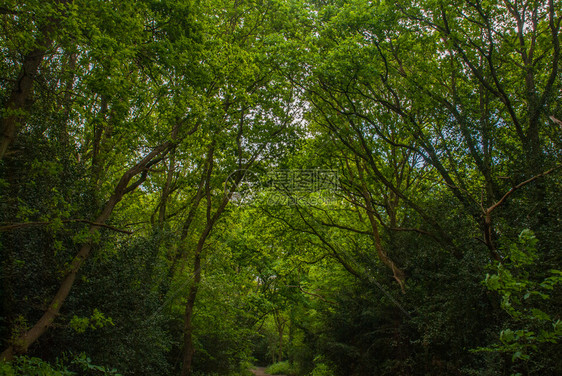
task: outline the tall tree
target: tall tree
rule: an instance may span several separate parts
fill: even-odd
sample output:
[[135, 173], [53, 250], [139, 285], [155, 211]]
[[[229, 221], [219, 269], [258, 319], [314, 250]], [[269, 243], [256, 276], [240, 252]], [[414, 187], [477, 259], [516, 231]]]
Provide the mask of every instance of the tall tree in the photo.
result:
[[[173, 4], [166, 8], [152, 8], [146, 4], [132, 4], [125, 2], [110, 2], [99, 8], [87, 2], [69, 5], [64, 3], [49, 6], [38, 4], [36, 8], [14, 8], [14, 12], [62, 13], [66, 15], [64, 24], [59, 18], [47, 17], [43, 20], [50, 29], [57, 29], [57, 45], [63, 56], [70, 56], [75, 67], [73, 74], [76, 82], [74, 89], [81, 95], [68, 94], [72, 98], [60, 102], [66, 109], [48, 109], [54, 113], [61, 112], [68, 114], [60, 120], [66, 124], [57, 125], [66, 131], [60, 140], [54, 128], [43, 130], [42, 115], [32, 110], [28, 127], [33, 130], [40, 129], [47, 134], [46, 142], [62, 141], [63, 147], [72, 147], [76, 164], [87, 164], [90, 171], [90, 180], [81, 189], [92, 192], [93, 208], [84, 211], [89, 218], [68, 219], [69, 212], [56, 214], [56, 220], [71, 223], [76, 221], [89, 224], [88, 235], [80, 240], [81, 244], [64, 269], [64, 276], [50, 303], [35, 325], [16, 336], [2, 354], [2, 359], [9, 359], [15, 354], [24, 353], [53, 323], [75, 282], [78, 271], [90, 255], [95, 241], [94, 236], [105, 224], [122, 198], [144, 183], [152, 168], [163, 160], [172, 147], [194, 132], [193, 125], [183, 120], [187, 115], [183, 109], [172, 116], [165, 117], [165, 105], [156, 109], [161, 118], [154, 116], [153, 108], [159, 105], [162, 94], [159, 86], [172, 68], [168, 66], [164, 54], [156, 55], [164, 61], [147, 62], [143, 60], [151, 50], [158, 51], [162, 43], [156, 36], [158, 32], [170, 34], [164, 44], [178, 48], [187, 42], [178, 37], [193, 37], [194, 31], [185, 27], [193, 9], [182, 3], [183, 14], [174, 13]], [[59, 87], [69, 87], [65, 76], [57, 77], [57, 59], [53, 57], [45, 78], [53, 92]], [[5, 160], [10, 184], [18, 184], [14, 176], [18, 174], [9, 164], [15, 162]], [[3, 219], [10, 222], [18, 216], [18, 207], [14, 204], [9, 213], [14, 216]], [[24, 223], [5, 227], [5, 231], [30, 225]], [[180, 21], [181, 16], [182, 27], [172, 31], [170, 25]], [[145, 32], [146, 25], [154, 27], [152, 34]], [[148, 124], [162, 124], [150, 131]], [[78, 22], [81, 16], [87, 18], [89, 23]], [[130, 165], [122, 172], [122, 163]], [[64, 159], [69, 159], [66, 149]], [[113, 9], [120, 9], [117, 15]], [[61, 73], [67, 74], [68, 68]]]

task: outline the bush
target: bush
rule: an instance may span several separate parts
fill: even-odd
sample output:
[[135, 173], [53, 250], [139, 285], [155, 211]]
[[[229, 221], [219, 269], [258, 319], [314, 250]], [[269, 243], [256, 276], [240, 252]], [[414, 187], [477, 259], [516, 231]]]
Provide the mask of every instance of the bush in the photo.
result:
[[13, 362], [0, 362], [0, 375], [5, 376], [70, 376], [75, 374], [67, 370], [63, 367], [59, 367], [62, 369], [55, 369], [48, 363], [38, 358], [32, 357], [21, 356], [16, 358]]
[[265, 372], [272, 375], [294, 375], [295, 373], [292, 367], [287, 360], [282, 362], [279, 362], [271, 365], [267, 367]]
[[90, 358], [83, 353], [71, 360], [70, 368], [75, 368], [79, 373], [71, 371], [59, 360], [55, 366], [39, 358], [23, 356], [16, 357], [14, 361], [10, 362], [0, 362], [0, 376], [70, 376], [79, 375], [84, 376], [88, 375], [103, 376], [122, 376], [115, 369], [109, 370], [104, 367], [92, 364]]
[[493, 273], [487, 275], [484, 283], [489, 290], [496, 291], [500, 296], [502, 309], [509, 314], [510, 318], [499, 335], [499, 342], [488, 347], [478, 349], [478, 351], [495, 351], [512, 355], [512, 363], [519, 359], [525, 363], [548, 349], [557, 352], [558, 343], [562, 340], [562, 323], [556, 310], [556, 306], [549, 305], [551, 298], [558, 286], [562, 285], [562, 270], [552, 269], [541, 274], [535, 271], [539, 258], [538, 241], [531, 230], [523, 230], [517, 240], [504, 245], [502, 252], [506, 258], [501, 262], [495, 262], [492, 267]]
[[313, 370], [309, 375], [310, 376], [334, 376], [334, 373], [329, 366], [323, 363], [318, 363]]

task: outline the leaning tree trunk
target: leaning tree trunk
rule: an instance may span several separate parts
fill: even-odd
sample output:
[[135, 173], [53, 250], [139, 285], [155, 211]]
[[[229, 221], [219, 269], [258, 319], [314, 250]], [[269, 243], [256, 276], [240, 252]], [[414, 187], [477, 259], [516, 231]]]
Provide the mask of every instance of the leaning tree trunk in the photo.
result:
[[[66, 275], [62, 281], [55, 296], [42, 316], [33, 327], [15, 339], [10, 346], [0, 354], [0, 360], [11, 360], [15, 355], [25, 353], [32, 344], [46, 332], [58, 315], [62, 305], [68, 296], [75, 281], [77, 275], [80, 268], [89, 256], [92, 248], [92, 244], [84, 244], [71, 262]], [[166, 142], [155, 149], [142, 160], [123, 174], [112, 195], [104, 206], [103, 210], [89, 230], [91, 235], [95, 234], [112, 213], [116, 205], [120, 202], [124, 195], [132, 191], [141, 184], [146, 178], [147, 169], [153, 164], [160, 160], [155, 158], [168, 150], [170, 143]], [[129, 185], [131, 179], [142, 172], [142, 176], [135, 182]]]
[[379, 259], [392, 271], [394, 279], [397, 281], [403, 293], [405, 292], [405, 274], [386, 253], [382, 244], [378, 227], [378, 224], [374, 215], [375, 210], [372, 204], [372, 200], [369, 192], [367, 189], [361, 165], [357, 164], [360, 180], [361, 178], [361, 194], [363, 197], [368, 218], [371, 225], [372, 232], [372, 236]]

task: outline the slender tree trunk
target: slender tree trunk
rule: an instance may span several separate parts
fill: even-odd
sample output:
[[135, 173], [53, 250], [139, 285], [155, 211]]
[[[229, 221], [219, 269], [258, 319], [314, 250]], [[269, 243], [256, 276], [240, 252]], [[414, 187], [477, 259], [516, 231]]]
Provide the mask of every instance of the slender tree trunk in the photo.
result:
[[201, 255], [206, 241], [216, 221], [224, 209], [228, 201], [219, 207], [211, 218], [212, 205], [210, 193], [211, 188], [210, 183], [214, 161], [214, 144], [212, 144], [209, 149], [206, 165], [206, 167], [203, 171], [205, 192], [207, 200], [207, 209], [206, 207], [207, 220], [205, 228], [199, 238], [195, 251], [193, 269], [193, 282], [190, 288], [186, 305], [184, 317], [184, 341], [183, 360], [181, 376], [187, 376], [191, 374], [193, 357], [195, 350], [193, 343], [193, 313], [199, 287], [201, 280]]
[[195, 350], [193, 343], [193, 326], [192, 321], [194, 308], [200, 282], [201, 282], [201, 255], [199, 250], [195, 256], [193, 271], [193, 282], [190, 288], [185, 310], [184, 325], [184, 350], [183, 357], [182, 376], [187, 376], [191, 374], [193, 357]]
[[[202, 270], [201, 261], [202, 252], [208, 237], [216, 222], [226, 206], [227, 202], [220, 206], [214, 216], [208, 221], [204, 230], [199, 239], [195, 252], [193, 270], [193, 282], [189, 290], [184, 317], [184, 343], [183, 362], [181, 376], [187, 376], [191, 374], [192, 362], [195, 351], [193, 343], [193, 326], [192, 321], [193, 317], [193, 313], [201, 279], [201, 274]], [[208, 201], [208, 212], [210, 212], [210, 201]]]
[[277, 310], [274, 314], [274, 320], [276, 324], [278, 335], [278, 339], [277, 360], [278, 362], [282, 361], [283, 357], [283, 338], [285, 326], [285, 322], [278, 311]]
[[[195, 350], [193, 343], [193, 334], [194, 330], [192, 322], [194, 308], [201, 279], [202, 268], [201, 263], [201, 258], [204, 246], [214, 226], [224, 211], [231, 198], [231, 194], [225, 195], [213, 215], [211, 215], [212, 207], [210, 192], [211, 191], [210, 182], [213, 160], [213, 148], [212, 146], [210, 151], [209, 166], [207, 170], [206, 184], [207, 208], [207, 219], [205, 228], [202, 233], [197, 244], [194, 256], [193, 281], [188, 295], [188, 299], [184, 316], [184, 341], [183, 362], [181, 376], [187, 376], [191, 374], [192, 370], [192, 363]], [[236, 179], [236, 186], [241, 181], [242, 175]]]
[[93, 123], [93, 140], [91, 166], [91, 184], [94, 188], [96, 193], [95, 197], [96, 205], [99, 205], [99, 188], [106, 172], [104, 168], [107, 159], [106, 152], [111, 151], [107, 141], [111, 136], [111, 124], [113, 120], [110, 113], [108, 99], [106, 95], [102, 94], [100, 104], [99, 119], [95, 119]]
[[168, 199], [171, 192], [172, 182], [175, 171], [175, 156], [172, 151], [171, 156], [170, 155], [166, 181], [162, 191], [160, 207], [159, 206], [158, 223], [159, 227], [162, 228], [164, 224], [166, 217], [166, 212]]

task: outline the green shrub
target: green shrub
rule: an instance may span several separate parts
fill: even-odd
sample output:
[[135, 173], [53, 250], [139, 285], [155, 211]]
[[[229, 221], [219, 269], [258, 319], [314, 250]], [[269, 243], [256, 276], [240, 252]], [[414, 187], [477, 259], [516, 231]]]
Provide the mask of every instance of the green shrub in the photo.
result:
[[556, 288], [562, 284], [562, 270], [553, 269], [537, 277], [533, 271], [539, 257], [537, 246], [538, 241], [531, 230], [523, 230], [516, 241], [507, 244], [503, 247], [502, 252], [507, 257], [501, 262], [495, 262], [492, 267], [493, 273], [487, 275], [484, 283], [489, 290], [496, 291], [500, 296], [502, 309], [509, 314], [510, 319], [499, 335], [499, 342], [488, 347], [478, 349], [475, 351], [495, 351], [511, 354], [513, 363], [517, 360], [528, 361], [549, 346], [554, 350], [562, 338], [562, 324], [556, 311], [548, 303]]
[[267, 367], [265, 372], [272, 375], [291, 375], [295, 374], [295, 373], [288, 361], [282, 361], [284, 362], [279, 362], [271, 365]]
[[323, 363], [318, 363], [313, 370], [309, 375], [310, 376], [334, 376], [334, 373], [329, 366]]
[[0, 362], [0, 375], [5, 376], [70, 376], [75, 374], [62, 367], [56, 367], [62, 369], [56, 369], [52, 367], [52, 365], [38, 358], [32, 357], [21, 356], [16, 358], [13, 362]]
[[65, 364], [65, 361], [58, 361], [55, 367], [41, 358], [22, 356], [17, 357], [11, 362], [0, 362], [0, 376], [70, 376], [79, 375], [84, 376], [89, 375], [102, 376], [122, 376], [114, 369], [110, 370], [104, 367], [92, 364], [90, 358], [83, 354], [70, 359], [69, 368], [77, 369], [78, 373], [69, 370]]
[[83, 353], [76, 357], [72, 361], [72, 365], [80, 369], [80, 375], [113, 376], [123, 376], [115, 369], [109, 369], [105, 367], [93, 364], [92, 363], [90, 358], [85, 354]]

